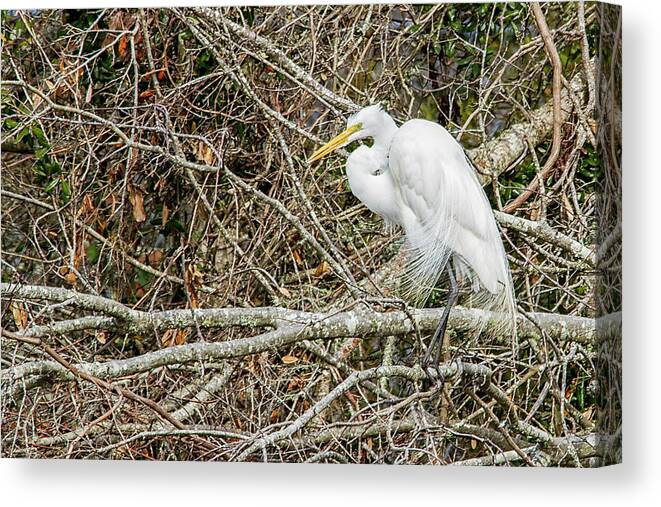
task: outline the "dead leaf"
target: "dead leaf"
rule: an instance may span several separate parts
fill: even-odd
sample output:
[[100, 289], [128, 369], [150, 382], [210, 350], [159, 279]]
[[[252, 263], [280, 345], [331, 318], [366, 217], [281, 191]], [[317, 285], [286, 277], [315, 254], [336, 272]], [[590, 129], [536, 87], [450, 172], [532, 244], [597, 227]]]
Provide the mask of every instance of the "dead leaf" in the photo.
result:
[[84, 194], [83, 201], [78, 211], [78, 216], [84, 217], [93, 212], [95, 208], [94, 207], [90, 194]]
[[159, 249], [154, 250], [148, 254], [147, 258], [149, 265], [154, 266], [158, 266], [160, 263], [163, 257], [163, 251]]
[[138, 189], [134, 188], [132, 185], [128, 185], [129, 199], [132, 206], [132, 211], [133, 217], [136, 222], [141, 223], [146, 220], [146, 216], [144, 208], [144, 198], [142, 192]]
[[77, 275], [75, 274], [76, 273], [71, 271], [67, 273], [64, 278], [69, 284], [73, 285], [75, 284], [77, 280]]
[[127, 51], [128, 39], [125, 33], [124, 35], [122, 35], [119, 41], [118, 47], [118, 51], [120, 58], [124, 59], [126, 55]]
[[588, 125], [592, 131], [592, 132], [595, 136], [597, 133], [597, 123], [593, 118], [589, 118], [587, 121]]
[[97, 223], [99, 228], [99, 232], [104, 232], [108, 224], [109, 223], [105, 220], [99, 217], [98, 219], [97, 217]]
[[170, 347], [174, 345], [180, 345], [185, 344], [188, 334], [188, 330], [176, 329], [167, 329], [163, 334], [161, 338], [161, 345], [166, 348]]
[[288, 384], [287, 389], [288, 392], [291, 392], [300, 389], [302, 385], [302, 380], [298, 377], [296, 376], [292, 378]]
[[163, 203], [162, 210], [162, 218], [161, 222], [162, 226], [166, 226], [165, 225], [168, 221], [170, 211], [167, 205]]
[[322, 260], [322, 261], [317, 267], [314, 274], [315, 277], [320, 278], [330, 271], [330, 267], [327, 261], [326, 260]]
[[[136, 297], [141, 298], [146, 294], [146, 292], [144, 288], [140, 283], [136, 281], [135, 284], [135, 293]], [[140, 262], [144, 262], [144, 260]]]
[[477, 448], [477, 444], [478, 444], [477, 440], [473, 439], [471, 439], [470, 442], [471, 449], [474, 450]]
[[[109, 170], [108, 171], [108, 175], [110, 179], [110, 180], [114, 182], [117, 178], [118, 175], [123, 172], [123, 168], [122, 164], [116, 164], [112, 166], [111, 166]], [[114, 200], [114, 195], [113, 198]]]
[[90, 103], [92, 99], [93, 95], [93, 87], [92, 83], [90, 83], [87, 90], [85, 98], [85, 103]]
[[198, 144], [197, 155], [198, 159], [205, 162], [208, 165], [213, 165], [215, 160], [215, 156], [209, 146], [205, 142], [201, 141]]
[[14, 321], [18, 329], [22, 330], [26, 328], [28, 323], [28, 315], [23, 303], [12, 301], [10, 305]]
[[102, 344], [102, 345], [107, 343], [109, 332], [104, 330], [98, 330], [95, 332], [95, 336], [98, 342]]
[[532, 204], [529, 217], [531, 221], [537, 221], [539, 217], [540, 211], [540, 210], [539, 206], [533, 205]]
[[282, 362], [286, 364], [293, 364], [298, 362], [299, 360], [300, 359], [296, 357], [291, 355], [284, 355], [286, 356], [282, 357]]
[[195, 264], [189, 264], [185, 272], [184, 277], [184, 281], [187, 289], [188, 289], [191, 305], [192, 308], [194, 309], [199, 307], [197, 299], [197, 295], [196, 286], [203, 286], [204, 276], [199, 270]]
[[138, 100], [146, 100], [146, 99], [151, 97], [155, 94], [154, 90], [150, 89], [147, 89], [139, 94], [138, 98], [140, 99]]
[[175, 337], [176, 333], [177, 330], [171, 329], [167, 329], [163, 334], [161, 337], [161, 345], [166, 348], [171, 346], [174, 342]]
[[190, 272], [192, 281], [198, 285], [202, 285], [204, 281], [204, 276], [202, 272], [198, 269], [197, 265], [193, 264], [191, 264], [188, 268]]
[[188, 332], [187, 330], [178, 330], [178, 331], [175, 338], [175, 343], [176, 345], [180, 345], [185, 344], [187, 340]]
[[280, 287], [279, 285], [278, 290], [281, 295], [288, 299], [292, 297], [292, 295], [290, 291], [284, 287]]
[[78, 240], [76, 248], [74, 255], [73, 264], [74, 269], [78, 270], [81, 266], [82, 262], [86, 255], [86, 253], [83, 242], [83, 238], [81, 236]]
[[118, 201], [114, 194], [110, 194], [105, 200], [105, 204], [109, 206], [111, 206], [111, 211], [107, 214], [110, 215], [114, 215], [117, 207]]
[[302, 259], [300, 253], [297, 251], [299, 250], [293, 250], [292, 253], [294, 260], [298, 266], [302, 264]]
[[565, 397], [567, 401], [570, 401], [576, 388], [577, 382], [575, 378], [566, 388], [565, 391]]

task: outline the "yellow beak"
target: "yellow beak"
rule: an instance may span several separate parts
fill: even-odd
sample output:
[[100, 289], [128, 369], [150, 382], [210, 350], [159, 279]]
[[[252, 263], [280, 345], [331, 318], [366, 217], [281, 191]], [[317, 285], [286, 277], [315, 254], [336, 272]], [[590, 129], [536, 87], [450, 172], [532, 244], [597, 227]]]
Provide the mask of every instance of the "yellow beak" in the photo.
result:
[[361, 124], [355, 124], [345, 130], [323, 146], [314, 152], [307, 162], [311, 163], [322, 158], [345, 144], [350, 136], [363, 128]]

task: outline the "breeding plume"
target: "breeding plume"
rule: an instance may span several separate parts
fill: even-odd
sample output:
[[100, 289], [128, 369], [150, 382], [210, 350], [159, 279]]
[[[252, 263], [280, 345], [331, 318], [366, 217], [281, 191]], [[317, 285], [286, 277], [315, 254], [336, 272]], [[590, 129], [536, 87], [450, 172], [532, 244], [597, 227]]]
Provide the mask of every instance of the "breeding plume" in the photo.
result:
[[314, 153], [309, 159], [311, 163], [354, 141], [373, 138], [372, 146], [361, 145], [349, 155], [346, 165], [347, 176], [352, 193], [370, 209], [389, 223], [401, 226], [404, 230], [409, 251], [409, 263], [405, 283], [406, 293], [418, 303], [425, 300], [445, 273], [450, 284], [448, 300], [438, 327], [425, 356], [425, 363], [429, 364], [433, 353], [435, 363], [439, 363], [441, 344], [450, 311], [456, 302], [463, 284], [470, 288], [473, 301], [483, 309], [503, 313], [514, 323], [515, 305], [507, 259], [491, 207], [472, 166], [460, 144], [440, 125], [426, 120], [414, 119], [406, 122], [398, 128], [393, 119], [377, 104], [363, 109], [349, 118], [346, 129]]

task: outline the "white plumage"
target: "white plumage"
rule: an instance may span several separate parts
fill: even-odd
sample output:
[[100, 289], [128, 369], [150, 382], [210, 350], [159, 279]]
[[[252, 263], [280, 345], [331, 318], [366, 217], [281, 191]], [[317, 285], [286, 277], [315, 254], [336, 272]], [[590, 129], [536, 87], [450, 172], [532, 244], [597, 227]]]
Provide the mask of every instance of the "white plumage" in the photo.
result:
[[[378, 106], [369, 106], [349, 118], [346, 130], [313, 154], [310, 160], [314, 161], [353, 141], [370, 137], [374, 140], [372, 147], [362, 145], [352, 152], [347, 160], [347, 175], [352, 193], [370, 209], [389, 222], [399, 225], [404, 229], [411, 256], [406, 286], [408, 294], [418, 301], [425, 300], [445, 272], [456, 277], [460, 285], [468, 281], [483, 309], [514, 314], [515, 306], [507, 259], [490, 204], [462, 147], [441, 125], [421, 119], [410, 120], [398, 128], [390, 116]], [[449, 259], [453, 269], [447, 270]]]

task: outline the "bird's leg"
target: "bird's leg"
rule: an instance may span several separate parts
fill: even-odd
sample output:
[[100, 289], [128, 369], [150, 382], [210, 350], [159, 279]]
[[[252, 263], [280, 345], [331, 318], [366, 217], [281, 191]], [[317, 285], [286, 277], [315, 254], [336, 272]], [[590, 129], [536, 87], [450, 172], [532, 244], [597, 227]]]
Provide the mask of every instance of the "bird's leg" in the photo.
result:
[[459, 293], [459, 286], [450, 262], [448, 260], [447, 267], [450, 283], [450, 290], [447, 302], [441, 317], [441, 319], [423, 360], [423, 365], [425, 368], [430, 366], [432, 353], [434, 354], [434, 365], [438, 365], [440, 361], [441, 345], [445, 332], [450, 311], [457, 301]]

